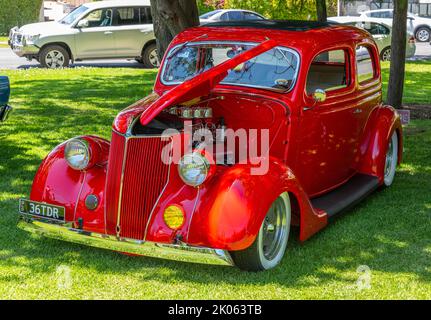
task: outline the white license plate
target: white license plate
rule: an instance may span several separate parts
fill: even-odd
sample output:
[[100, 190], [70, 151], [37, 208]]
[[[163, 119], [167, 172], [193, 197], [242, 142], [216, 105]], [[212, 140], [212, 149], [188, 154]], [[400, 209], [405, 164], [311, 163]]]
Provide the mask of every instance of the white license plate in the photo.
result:
[[65, 208], [60, 206], [51, 205], [49, 204], [31, 201], [30, 200], [20, 199], [19, 202], [19, 211], [20, 213], [52, 220], [65, 222]]

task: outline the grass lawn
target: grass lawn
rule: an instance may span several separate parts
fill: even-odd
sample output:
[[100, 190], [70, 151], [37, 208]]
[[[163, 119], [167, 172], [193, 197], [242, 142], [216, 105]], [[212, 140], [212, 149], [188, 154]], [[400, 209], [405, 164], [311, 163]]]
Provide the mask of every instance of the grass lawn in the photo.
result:
[[[278, 268], [264, 273], [245, 273], [235, 268], [195, 265], [141, 257], [129, 257], [116, 253], [53, 240], [31, 235], [17, 228], [17, 198], [28, 196], [34, 174], [43, 157], [57, 144], [71, 137], [85, 133], [100, 135], [109, 139], [112, 120], [118, 111], [151, 91], [155, 72], [141, 69], [96, 69], [89, 68], [52, 71], [38, 69], [0, 72], [10, 76], [13, 90], [11, 104], [16, 108], [9, 121], [0, 126], [0, 299], [45, 299], [62, 298], [81, 299], [106, 298], [147, 299], [152, 298], [211, 299], [339, 299], [413, 299], [418, 298], [431, 299], [431, 121], [413, 121], [405, 133], [405, 163], [399, 168], [393, 187], [375, 193], [360, 205], [302, 245], [293, 236], [290, 240], [287, 255]], [[430, 85], [430, 74], [418, 72], [431, 69], [431, 64], [422, 65], [410, 64], [408, 68], [406, 101], [426, 103], [430, 98], [419, 93]], [[357, 270], [361, 265], [369, 266], [371, 274], [371, 288], [360, 290], [355, 283], [361, 274]]]
[[7, 43], [8, 39], [8, 37], [2, 36], [0, 36], [0, 48], [5, 48], [9, 47]]

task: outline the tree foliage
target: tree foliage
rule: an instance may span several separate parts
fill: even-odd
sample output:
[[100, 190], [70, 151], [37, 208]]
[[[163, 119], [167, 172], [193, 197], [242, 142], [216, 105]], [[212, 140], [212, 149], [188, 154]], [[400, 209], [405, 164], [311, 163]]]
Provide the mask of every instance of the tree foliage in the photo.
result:
[[[232, 8], [252, 10], [264, 15], [266, 17], [270, 19], [298, 19], [313, 20], [317, 19], [316, 0], [235, 0], [198, 0], [198, 6], [201, 14], [213, 10], [222, 8], [227, 9]], [[337, 12], [337, 0], [326, 0], [328, 16], [334, 16]]]
[[10, 29], [15, 26], [21, 26], [29, 23], [36, 22], [39, 20], [40, 9], [42, 4], [42, 0], [0, 0], [0, 34], [8, 34]]

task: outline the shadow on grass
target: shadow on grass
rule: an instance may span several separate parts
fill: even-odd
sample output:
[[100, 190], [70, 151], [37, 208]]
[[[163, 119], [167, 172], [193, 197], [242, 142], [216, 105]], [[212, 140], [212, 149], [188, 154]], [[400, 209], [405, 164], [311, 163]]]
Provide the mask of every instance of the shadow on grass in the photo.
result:
[[[291, 238], [288, 251], [280, 266], [264, 273], [245, 273], [235, 268], [188, 264], [143, 257], [130, 257], [111, 252], [33, 236], [17, 228], [17, 201], [19, 197], [28, 195], [34, 174], [42, 158], [33, 149], [40, 147], [47, 152], [60, 142], [76, 134], [95, 133], [109, 137], [110, 126], [114, 116], [122, 108], [150, 91], [154, 74], [118, 75], [113, 72], [99, 77], [85, 74], [75, 79], [14, 80], [13, 101], [20, 105], [9, 121], [0, 128], [0, 267], [4, 270], [15, 268], [30, 270], [33, 275], [52, 273], [57, 266], [65, 263], [91, 269], [113, 276], [136, 272], [140, 280], [185, 281], [201, 284], [275, 284], [279, 286], [300, 288], [337, 280], [351, 287], [357, 279], [356, 269], [360, 265], [368, 265], [372, 271], [410, 274], [425, 282], [430, 282], [431, 276], [429, 266], [430, 257], [429, 246], [431, 200], [429, 192], [431, 185], [430, 148], [423, 148], [431, 143], [431, 122], [414, 122], [424, 130], [407, 136], [405, 163], [397, 175], [394, 185], [389, 189], [375, 193], [355, 209], [303, 244], [297, 243], [295, 235]], [[1, 280], [15, 282], [25, 281], [13, 275], [3, 274]], [[160, 272], [161, 267], [168, 268], [171, 272]]]

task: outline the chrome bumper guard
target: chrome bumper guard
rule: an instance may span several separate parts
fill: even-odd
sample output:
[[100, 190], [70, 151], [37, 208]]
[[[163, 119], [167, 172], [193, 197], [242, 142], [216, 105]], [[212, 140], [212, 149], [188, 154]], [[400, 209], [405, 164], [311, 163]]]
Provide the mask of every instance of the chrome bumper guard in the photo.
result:
[[86, 231], [69, 227], [68, 224], [57, 224], [51, 223], [37, 219], [33, 219], [22, 214], [21, 219], [18, 223], [18, 227], [29, 232], [60, 240], [81, 244], [98, 248], [107, 249], [120, 252], [158, 258], [187, 262], [217, 265], [234, 265], [229, 252], [224, 250], [190, 246], [185, 244], [165, 244], [152, 242], [118, 238], [114, 236]]
[[25, 39], [24, 39], [22, 34], [18, 31], [18, 27], [15, 27], [10, 30], [8, 43], [11, 48], [16, 55], [20, 57], [32, 57], [37, 56], [40, 50], [40, 48], [33, 44], [26, 43]]

